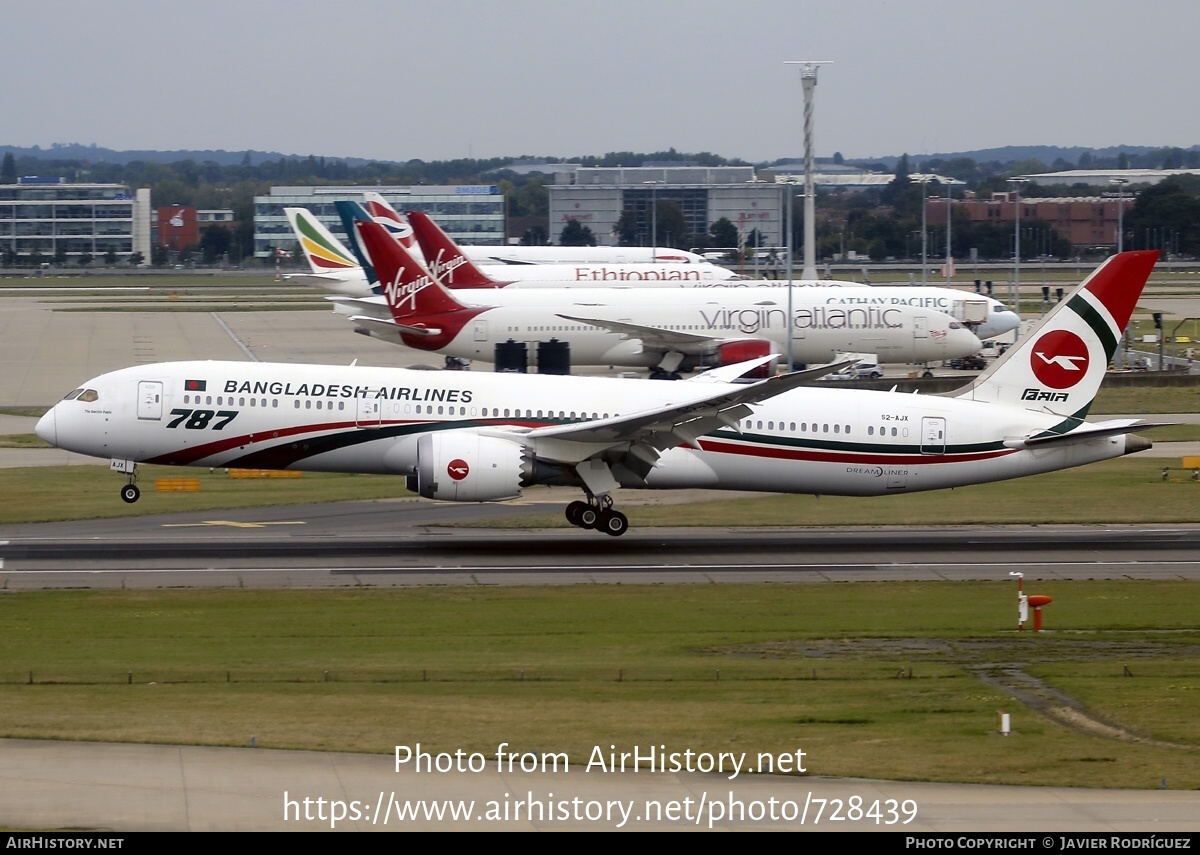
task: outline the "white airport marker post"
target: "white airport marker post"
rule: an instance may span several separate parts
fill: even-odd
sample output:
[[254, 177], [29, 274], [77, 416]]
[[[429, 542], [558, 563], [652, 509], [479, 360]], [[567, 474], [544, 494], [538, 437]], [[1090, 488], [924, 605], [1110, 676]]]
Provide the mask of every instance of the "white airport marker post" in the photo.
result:
[[1028, 602], [1026, 597], [1023, 592], [1023, 573], [1014, 571], [1008, 575], [1017, 577], [1018, 583], [1018, 632], [1023, 631], [1023, 624], [1028, 618]]

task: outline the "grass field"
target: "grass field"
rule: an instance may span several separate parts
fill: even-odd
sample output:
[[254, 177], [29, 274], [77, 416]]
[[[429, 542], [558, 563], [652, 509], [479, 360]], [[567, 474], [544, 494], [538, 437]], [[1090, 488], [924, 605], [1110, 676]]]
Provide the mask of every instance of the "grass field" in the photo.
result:
[[[1194, 699], [1200, 688], [1200, 635], [1195, 619], [1199, 587], [1185, 582], [1053, 582], [1036, 587], [1055, 598], [1047, 619], [1053, 633], [1016, 635], [1012, 583], [951, 583], [276, 591], [125, 591], [5, 594], [0, 601], [0, 736], [227, 745], [379, 752], [418, 741], [429, 750], [492, 751], [505, 740], [521, 751], [564, 751], [580, 763], [593, 746], [665, 744], [671, 750], [807, 752], [810, 773], [898, 779], [1127, 787], [1200, 788], [1200, 719]], [[1018, 701], [992, 678], [1013, 670], [1077, 700], [1085, 726], [1069, 726]], [[993, 735], [999, 709], [1013, 713], [1014, 739]], [[1129, 735], [1114, 737], [1085, 723], [1104, 723]]]
[[[1007, 524], [1196, 522], [1200, 516], [1200, 483], [1191, 482], [1181, 469], [1170, 474], [1178, 480], [1162, 481], [1163, 466], [1179, 467], [1180, 461], [1131, 456], [1040, 476], [946, 490], [867, 498], [799, 495], [723, 498], [719, 491], [710, 492], [711, 499], [682, 506], [623, 505], [634, 528], [649, 526], [763, 525], [768, 526]], [[147, 514], [409, 496], [400, 477], [306, 473], [295, 479], [231, 479], [224, 470], [140, 466], [141, 501], [131, 506], [120, 501], [117, 493], [124, 480], [101, 465], [0, 469], [0, 524], [136, 516]], [[566, 520], [558, 512], [487, 522], [487, 526], [566, 527]], [[155, 493], [155, 478], [199, 478], [199, 492]], [[538, 487], [524, 493], [536, 499]]]

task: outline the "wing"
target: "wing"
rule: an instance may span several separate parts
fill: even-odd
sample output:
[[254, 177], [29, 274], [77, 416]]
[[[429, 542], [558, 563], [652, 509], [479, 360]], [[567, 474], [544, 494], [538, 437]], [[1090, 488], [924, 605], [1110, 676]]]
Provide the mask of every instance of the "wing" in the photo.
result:
[[628, 339], [640, 339], [644, 350], [652, 351], [665, 350], [675, 350], [687, 354], [698, 354], [711, 351], [714, 345], [726, 339], [709, 335], [670, 330], [622, 321], [558, 314], [561, 318], [598, 327], [622, 335]]
[[[671, 393], [683, 393], [678, 401], [663, 406], [615, 417], [573, 424], [531, 429], [522, 435], [522, 441], [538, 458], [574, 467], [592, 495], [604, 495], [620, 486], [613, 470], [644, 480], [663, 452], [678, 445], [692, 445], [698, 438], [721, 428], [738, 429], [738, 422], [753, 412], [751, 406], [805, 384], [829, 372], [829, 365], [746, 384], [723, 385], [713, 390], [703, 383], [671, 383]], [[760, 364], [762, 360], [753, 360], [728, 368], [743, 374]]]

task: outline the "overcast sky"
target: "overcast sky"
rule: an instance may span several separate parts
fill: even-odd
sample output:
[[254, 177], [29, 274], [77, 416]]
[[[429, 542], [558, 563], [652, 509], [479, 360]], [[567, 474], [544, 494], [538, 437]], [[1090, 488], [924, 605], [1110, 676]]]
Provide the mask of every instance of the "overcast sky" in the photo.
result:
[[833, 60], [819, 72], [815, 114], [817, 154], [859, 158], [1033, 144], [1100, 147], [1119, 144], [1191, 146], [1200, 142], [1200, 3], [1195, 0], [719, 0], [604, 0], [570, 3], [555, 0], [203, 0], [186, 4], [172, 0], [0, 0], [3, 28], [0, 146], [79, 142], [118, 149], [246, 149], [397, 160], [533, 154], [563, 156], [676, 148], [760, 161], [802, 155], [802, 96], [798, 70], [786, 60]]

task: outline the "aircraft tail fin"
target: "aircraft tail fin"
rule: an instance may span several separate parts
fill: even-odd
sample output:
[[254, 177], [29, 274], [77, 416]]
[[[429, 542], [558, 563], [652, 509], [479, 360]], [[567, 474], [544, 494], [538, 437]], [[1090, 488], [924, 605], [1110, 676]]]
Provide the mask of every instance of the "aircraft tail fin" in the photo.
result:
[[400, 323], [413, 324], [417, 319], [467, 309], [430, 272], [420, 265], [392, 238], [384, 227], [375, 221], [355, 221], [358, 235], [376, 270], [393, 319]]
[[306, 208], [286, 207], [284, 211], [313, 273], [317, 274], [351, 270], [359, 266], [351, 252], [314, 216]]
[[1002, 404], [1081, 418], [1085, 416], [1105, 375], [1107, 367], [1159, 255], [1158, 251], [1134, 251], [1113, 255], [1085, 279], [1068, 297], [1052, 309], [1028, 334], [969, 385], [949, 395], [963, 399]]
[[408, 211], [406, 215], [430, 270], [450, 288], [490, 288], [503, 287], [506, 283], [497, 282], [485, 274], [462, 252], [460, 247], [424, 212]]
[[362, 244], [355, 226], [355, 221], [369, 221], [373, 219], [363, 206], [356, 202], [338, 200], [334, 204], [347, 235], [350, 248], [362, 268], [367, 279], [375, 293], [381, 293], [378, 275], [365, 249]]
[[421, 251], [410, 223], [380, 194], [372, 191], [364, 192], [364, 199], [365, 209], [373, 220], [383, 226], [388, 232], [402, 247], [419, 261]]

